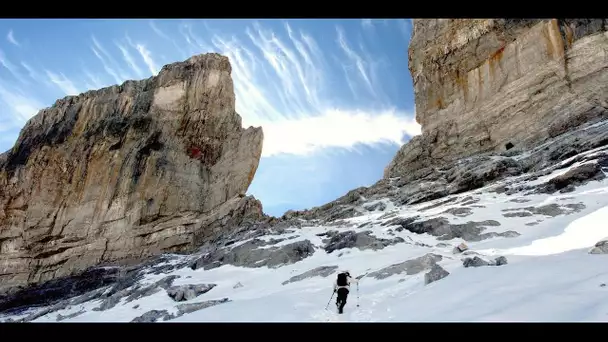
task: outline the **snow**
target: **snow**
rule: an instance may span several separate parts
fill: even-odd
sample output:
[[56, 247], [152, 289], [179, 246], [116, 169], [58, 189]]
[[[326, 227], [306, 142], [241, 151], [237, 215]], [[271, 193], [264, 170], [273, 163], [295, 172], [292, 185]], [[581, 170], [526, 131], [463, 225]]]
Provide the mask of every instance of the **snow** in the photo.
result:
[[588, 215], [584, 216], [574, 221], [567, 226], [562, 234], [552, 237], [536, 240], [529, 245], [511, 249], [503, 252], [503, 254], [538, 255], [544, 255], [561, 253], [572, 250], [586, 248], [594, 245], [599, 241], [608, 236], [608, 225], [605, 223], [608, 222], [608, 205]]
[[[497, 194], [482, 190], [456, 195], [459, 200], [425, 211], [419, 210], [449, 198], [445, 198], [409, 207], [396, 207], [389, 200], [383, 200], [388, 207], [382, 212], [368, 212], [363, 216], [345, 220], [348, 228], [321, 226], [297, 229], [282, 235], [263, 236], [262, 240], [290, 238], [277, 244], [279, 246], [306, 239], [315, 245], [317, 250], [313, 255], [297, 263], [275, 268], [247, 268], [228, 265], [209, 270], [184, 268], [165, 274], [147, 276], [143, 283], [152, 283], [170, 275], [179, 275], [173, 285], [209, 283], [218, 284], [212, 290], [184, 303], [193, 303], [229, 297], [229, 302], [190, 313], [166, 322], [278, 322], [329, 321], [333, 322], [438, 321], [608, 321], [608, 286], [602, 285], [608, 283], [608, 255], [589, 254], [588, 249], [608, 235], [608, 180], [590, 182], [570, 193], [515, 195]], [[415, 217], [421, 218], [446, 217], [452, 224], [493, 220], [500, 222], [500, 226], [488, 226], [484, 232], [518, 231], [521, 235], [514, 238], [497, 238], [465, 243], [487, 261], [502, 254], [508, 258], [507, 265], [463, 268], [462, 263], [463, 255], [453, 255], [452, 250], [462, 239], [442, 241], [428, 234], [418, 235], [405, 230], [398, 232], [392, 227], [380, 224], [396, 217]], [[282, 285], [284, 281], [317, 267], [334, 265], [356, 276], [434, 252], [444, 258], [438, 263], [451, 274], [428, 285], [424, 285], [424, 271], [413, 275], [397, 274], [380, 280], [367, 276], [362, 278], [358, 287], [353, 286], [343, 316], [335, 313], [335, 296], [330, 301], [335, 274], [325, 278], [318, 276]], [[151, 310], [166, 310], [170, 313], [177, 313], [176, 303], [162, 290], [157, 293], [128, 303], [122, 302], [107, 311], [94, 311], [101, 301], [89, 302], [42, 316], [35, 322], [55, 322], [58, 314], [64, 315], [84, 311], [79, 315], [61, 322], [127, 322]], [[371, 231], [374, 236], [390, 239], [400, 237], [407, 241], [378, 250], [341, 249], [328, 254], [321, 249], [325, 238], [315, 235], [329, 230]], [[578, 212], [568, 211], [556, 216], [538, 215], [523, 217], [504, 217], [505, 209], [536, 207], [555, 203], [561, 206], [581, 203], [586, 207]], [[448, 208], [467, 207], [472, 209], [473, 215], [459, 217], [445, 213]], [[476, 204], [461, 205], [462, 199], [471, 196], [479, 200]], [[396, 210], [397, 216], [378, 220], [390, 210]], [[563, 169], [546, 176], [544, 180], [563, 172]], [[360, 228], [355, 228], [368, 220], [372, 223]], [[515, 177], [504, 182], [516, 182], [522, 177]], [[524, 203], [515, 203], [517, 199], [529, 200]], [[243, 287], [233, 288], [239, 282]], [[525, 225], [536, 221], [534, 226]]]

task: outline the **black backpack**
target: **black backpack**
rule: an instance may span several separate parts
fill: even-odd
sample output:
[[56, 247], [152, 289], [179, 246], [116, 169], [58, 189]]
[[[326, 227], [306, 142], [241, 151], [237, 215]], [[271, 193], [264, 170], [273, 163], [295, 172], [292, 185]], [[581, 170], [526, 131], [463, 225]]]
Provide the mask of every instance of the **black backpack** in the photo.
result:
[[347, 286], [348, 284], [347, 278], [348, 274], [346, 273], [339, 273], [337, 279], [337, 285], [340, 286]]

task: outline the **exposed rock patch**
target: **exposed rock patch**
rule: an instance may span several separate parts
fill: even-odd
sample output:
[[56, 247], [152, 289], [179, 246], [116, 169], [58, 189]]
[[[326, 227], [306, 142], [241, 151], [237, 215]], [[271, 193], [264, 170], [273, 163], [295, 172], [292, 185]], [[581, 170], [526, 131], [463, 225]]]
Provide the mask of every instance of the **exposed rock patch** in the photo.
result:
[[174, 286], [166, 290], [168, 295], [176, 302], [185, 301], [191, 300], [203, 294], [208, 292], [218, 285], [216, 284], [200, 284], [194, 285], [190, 284], [188, 285]]
[[452, 197], [447, 199], [446, 199], [425, 207], [421, 208], [420, 211], [427, 211], [444, 205], [447, 204], [457, 201], [459, 199], [456, 197]]
[[93, 311], [104, 311], [113, 308], [125, 298], [125, 304], [154, 294], [161, 291], [161, 289], [166, 289], [171, 285], [173, 281], [180, 276], [172, 275], [163, 278], [160, 280], [150, 285], [143, 285], [136, 282], [142, 278], [137, 278], [133, 281], [124, 282], [113, 286], [108, 292], [103, 293], [100, 297], [102, 301], [99, 307], [93, 308]]
[[425, 274], [425, 285], [427, 285], [431, 283], [442, 279], [448, 276], [450, 273], [437, 264], [433, 264], [429, 272]]
[[480, 201], [480, 199], [479, 198], [475, 198], [471, 196], [467, 196], [459, 203], [464, 206], [474, 204]]
[[467, 245], [464, 242], [453, 248], [453, 254], [463, 253], [469, 249]]
[[364, 206], [365, 209], [369, 211], [383, 211], [385, 210], [387, 206], [386, 205], [384, 202], [377, 202], [377, 203], [366, 206]]
[[[77, 275], [47, 282], [44, 284], [33, 286], [23, 289], [14, 289], [14, 291], [0, 297], [0, 312], [4, 311], [8, 314], [16, 314], [25, 309], [37, 306], [46, 306], [55, 304], [65, 299], [76, 297], [90, 293], [95, 290], [115, 283], [122, 278], [121, 273], [119, 268], [94, 268]], [[123, 277], [131, 277], [131, 274], [127, 274]]]
[[162, 318], [164, 322], [174, 318], [176, 316], [169, 314], [167, 310], [151, 310], [133, 319], [131, 322], [136, 323], [152, 323], [157, 321]]
[[383, 226], [394, 226], [396, 225], [402, 227], [400, 228], [394, 229], [399, 232], [403, 230], [405, 228], [403, 228], [416, 221], [420, 218], [419, 216], [416, 216], [412, 217], [400, 217], [394, 218], [385, 222], [380, 225]]
[[489, 226], [493, 227], [500, 226], [499, 222], [492, 220], [477, 222], [472, 221], [462, 224], [452, 224], [445, 218], [439, 217], [421, 221], [417, 221], [412, 218], [397, 220], [393, 221], [392, 224], [398, 224], [402, 226], [396, 229], [398, 232], [404, 229], [417, 234], [429, 234], [438, 237], [437, 240], [450, 240], [456, 238], [461, 238], [467, 241], [479, 241], [490, 238], [499, 237], [514, 237], [519, 236], [519, 233], [512, 231], [508, 231], [500, 233], [491, 232], [487, 233], [481, 233]]
[[329, 239], [324, 240], [325, 244], [324, 250], [328, 253], [332, 253], [333, 251], [348, 248], [357, 248], [361, 250], [371, 249], [372, 250], [379, 250], [391, 245], [404, 242], [402, 238], [398, 237], [393, 239], [388, 239], [378, 238], [372, 235], [371, 236], [371, 231], [367, 231], [356, 233], [353, 231], [347, 231], [331, 235]]
[[523, 203], [530, 202], [531, 200], [523, 198], [517, 198], [510, 200], [510, 202], [519, 203]]
[[491, 264], [487, 261], [476, 256], [472, 258], [465, 258], [463, 261], [463, 265], [465, 268], [472, 267], [476, 267], [487, 266]]
[[451, 208], [443, 212], [449, 214], [460, 217], [465, 217], [473, 214], [473, 212], [471, 208], [465, 207], [454, 207], [456, 208]]
[[542, 215], [551, 217], [555, 217], [561, 215], [567, 215], [579, 212], [587, 207], [582, 203], [578, 203], [561, 205], [553, 203], [551, 204], [538, 207], [529, 207], [513, 209], [504, 209], [501, 211], [506, 212], [502, 215], [505, 217], [527, 217], [535, 215]]
[[465, 268], [472, 267], [493, 266], [497, 266], [506, 265], [507, 261], [506, 257], [502, 256], [500, 256], [491, 261], [487, 261], [477, 256], [476, 256], [472, 258], [465, 258], [463, 261], [463, 265]]
[[[502, 214], [503, 216], [508, 218], [513, 217], [527, 217], [535, 215], [531, 212], [527, 211], [518, 211], [516, 212], [510, 212]], [[507, 210], [502, 210], [505, 211]]]
[[508, 261], [507, 258], [503, 256], [500, 256], [494, 259], [494, 265], [498, 266], [505, 265], [509, 262]]
[[332, 274], [335, 273], [339, 266], [321, 266], [303, 273], [292, 277], [288, 280], [282, 282], [282, 285], [286, 285], [290, 283], [301, 281], [306, 279], [319, 276], [320, 277], [327, 277]]
[[66, 316], [59, 314], [57, 315], [56, 320], [58, 322], [76, 317], [86, 312], [85, 310], [81, 310], [70, 314], [64, 315]]
[[221, 304], [229, 302], [229, 298], [223, 298], [219, 300], [211, 300], [203, 302], [195, 303], [191, 303], [181, 304], [177, 306], [178, 312], [176, 317], [180, 317], [180, 316], [207, 308]]
[[420, 257], [405, 261], [401, 263], [394, 264], [376, 271], [368, 273], [367, 277], [372, 277], [378, 280], [387, 278], [393, 275], [398, 274], [405, 273], [408, 275], [413, 275], [424, 271], [432, 268], [437, 262], [442, 260], [442, 256], [435, 254], [430, 253]]
[[599, 163], [587, 163], [572, 169], [561, 175], [552, 178], [536, 190], [540, 193], [553, 193], [559, 191], [563, 193], [573, 191], [576, 186], [583, 185], [591, 181], [596, 181], [605, 179], [606, 177]]
[[595, 244], [595, 246], [588, 252], [591, 254], [608, 254], [608, 240], [602, 240]]
[[224, 264], [246, 267], [261, 267], [265, 266], [272, 267], [277, 267], [282, 265], [295, 263], [308, 257], [314, 254], [315, 248], [309, 240], [299, 241], [278, 247], [259, 248], [267, 244], [263, 241], [255, 239], [228, 250], [223, 249], [219, 249], [204, 256], [192, 264], [191, 268], [195, 270], [201, 268], [206, 270], [218, 267]]

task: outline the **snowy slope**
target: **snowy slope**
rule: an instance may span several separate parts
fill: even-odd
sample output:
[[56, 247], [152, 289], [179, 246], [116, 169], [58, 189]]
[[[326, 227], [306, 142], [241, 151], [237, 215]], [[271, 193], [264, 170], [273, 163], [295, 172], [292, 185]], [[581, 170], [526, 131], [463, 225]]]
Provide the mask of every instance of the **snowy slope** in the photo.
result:
[[[506, 194], [491, 191], [499, 185], [517, 183], [519, 178], [515, 177], [474, 191], [451, 196], [459, 199], [431, 209], [426, 209], [449, 198], [443, 198], [413, 206], [398, 207], [386, 200], [387, 209], [348, 219], [340, 226], [317, 226], [291, 230], [278, 236], [263, 236], [258, 239], [290, 238], [274, 245], [281, 246], [300, 240], [309, 240], [316, 248], [314, 254], [296, 263], [275, 268], [250, 268], [227, 265], [207, 270], [184, 267], [165, 273], [150, 275], [140, 282], [151, 284], [171, 275], [178, 276], [172, 286], [216, 283], [213, 289], [188, 301], [177, 303], [162, 290], [129, 302], [124, 299], [108, 310], [95, 310], [103, 301], [96, 299], [45, 314], [32, 321], [95, 322], [128, 322], [152, 310], [166, 310], [168, 314], [177, 315], [176, 305], [228, 298], [227, 302], [181, 315], [165, 322], [250, 321], [366, 321], [370, 322], [391, 321], [608, 321], [608, 254], [590, 254], [589, 250], [600, 240], [608, 236], [608, 179], [593, 181], [578, 187], [572, 192], [548, 194]], [[316, 276], [282, 285], [290, 278], [321, 266], [336, 266], [358, 276], [423, 256], [430, 253], [442, 256], [438, 264], [451, 274], [425, 286], [425, 274], [428, 268], [413, 274], [397, 273], [384, 278], [366, 276], [352, 289], [343, 316], [335, 313], [334, 297], [329, 305], [335, 273], [326, 277]], [[398, 231], [396, 225], [381, 225], [394, 219], [418, 216], [420, 220], [443, 216], [453, 224], [494, 220], [500, 225], [485, 225], [484, 233], [514, 231], [520, 236], [494, 238], [465, 242], [470, 250], [462, 254], [455, 254], [452, 249], [465, 240], [460, 239], [442, 240], [428, 234], [416, 234], [405, 229]], [[405, 240], [377, 250], [348, 248], [325, 253], [323, 232], [334, 231], [369, 231], [378, 238]], [[464, 267], [462, 259], [477, 255], [486, 261], [504, 255], [509, 263], [499, 266]], [[536, 186], [581, 164], [576, 163], [568, 168], [559, 170], [526, 184]], [[45, 308], [35, 308], [14, 316], [3, 316], [2, 320], [18, 320]], [[469, 208], [470, 215], [465, 216], [466, 210], [451, 214], [445, 212], [456, 208]], [[172, 262], [177, 263], [193, 257], [176, 255]]]

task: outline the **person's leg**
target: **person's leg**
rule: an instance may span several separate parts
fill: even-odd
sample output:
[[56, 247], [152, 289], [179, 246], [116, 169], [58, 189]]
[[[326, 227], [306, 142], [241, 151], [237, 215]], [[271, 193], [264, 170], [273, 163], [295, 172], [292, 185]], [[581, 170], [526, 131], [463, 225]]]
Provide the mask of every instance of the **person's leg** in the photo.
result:
[[348, 294], [349, 293], [348, 289], [344, 288], [342, 288], [338, 290], [338, 298], [340, 298], [340, 303], [338, 307], [338, 311], [340, 314], [343, 313], [343, 309], [346, 303]]
[[343, 293], [342, 289], [338, 289], [337, 292], [336, 306], [339, 307], [340, 307], [341, 303], [342, 302], [344, 298], [343, 297]]
[[342, 298], [340, 294], [340, 289], [338, 289], [336, 296], [336, 306], [339, 307], [341, 303], [342, 299]]

